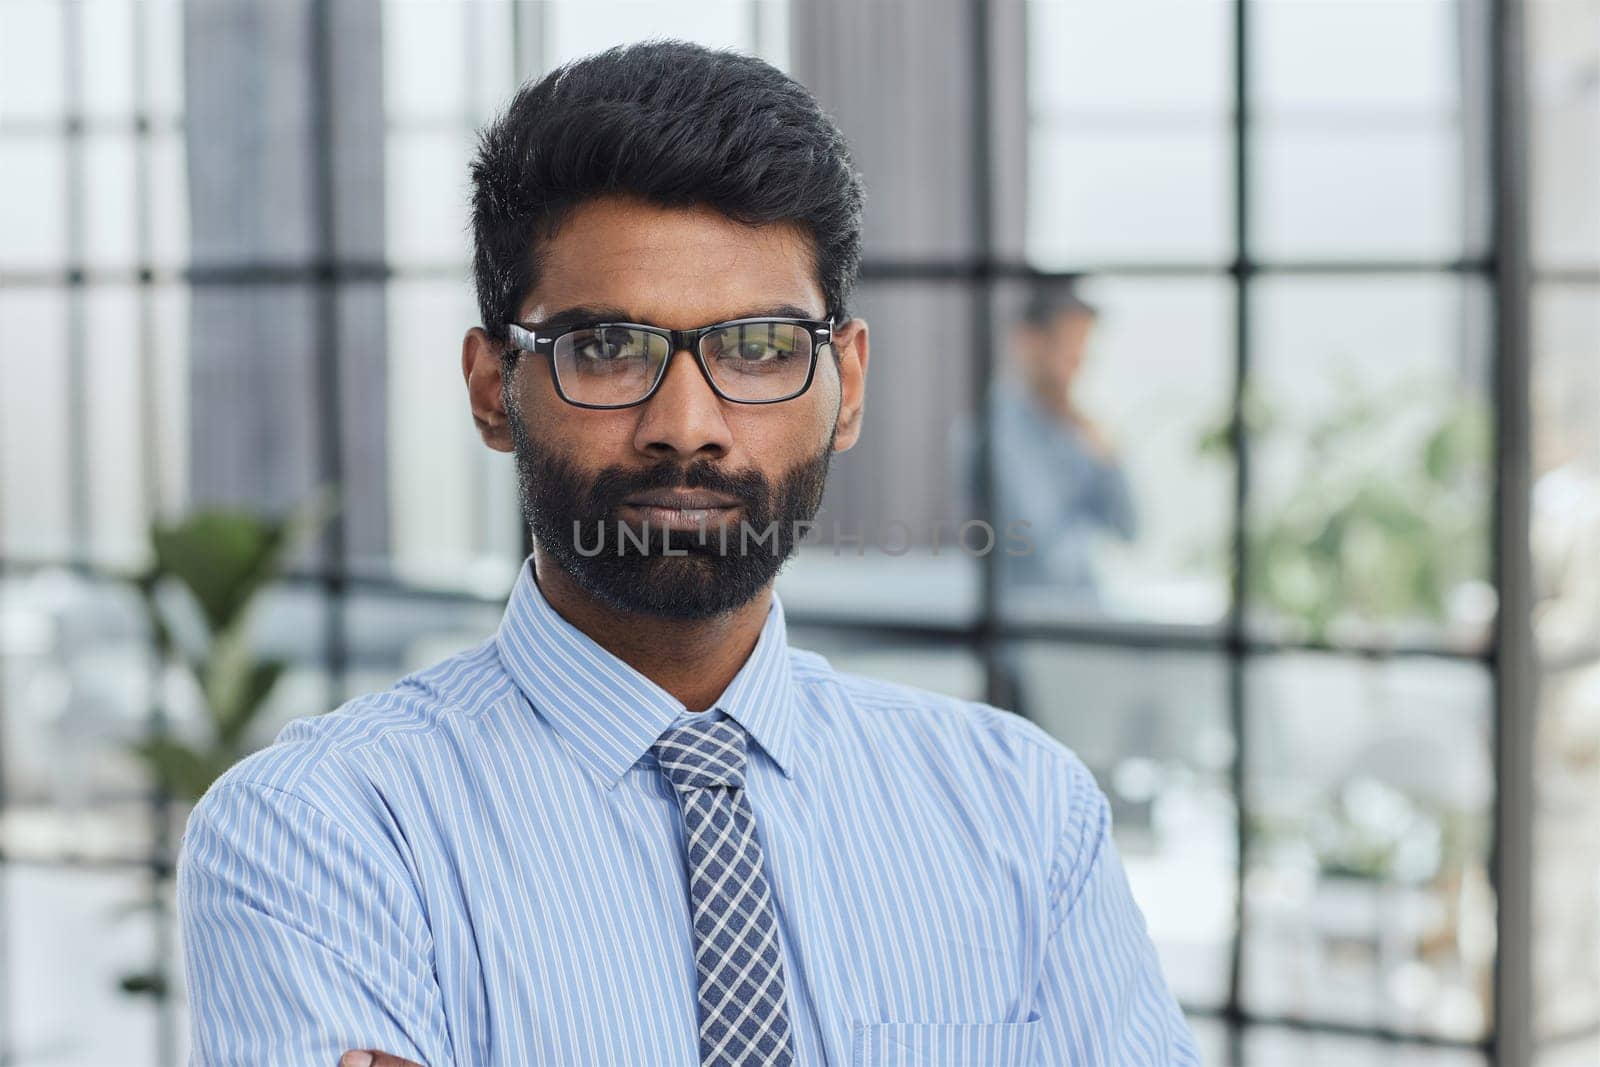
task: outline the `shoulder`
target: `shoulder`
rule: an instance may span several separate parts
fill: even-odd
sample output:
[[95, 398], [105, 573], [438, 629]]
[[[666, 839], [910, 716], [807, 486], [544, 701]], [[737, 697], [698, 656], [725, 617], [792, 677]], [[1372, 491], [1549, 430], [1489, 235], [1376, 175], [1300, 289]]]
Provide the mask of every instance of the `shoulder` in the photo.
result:
[[1076, 852], [1079, 840], [1092, 836], [1107, 804], [1089, 769], [1069, 747], [1035, 723], [1014, 712], [988, 703], [942, 694], [913, 685], [837, 670], [819, 653], [791, 649], [795, 677], [816, 704], [827, 709], [829, 723], [847, 737], [879, 749], [885, 757], [912, 764], [921, 772], [944, 783], [965, 782], [1033, 828], [1040, 848], [1053, 855], [1064, 847]]
[[341, 821], [370, 784], [361, 769], [380, 748], [383, 759], [407, 763], [438, 743], [439, 734], [497, 705], [511, 691], [491, 639], [399, 679], [387, 689], [356, 696], [331, 711], [298, 717], [285, 724], [271, 744], [240, 760], [215, 781], [194, 811], [201, 818], [248, 795], [250, 803], [308, 807]]
[[1067, 773], [1083, 769], [1075, 754], [1051, 734], [1017, 713], [980, 701], [962, 698], [905, 683], [836, 669], [825, 657], [814, 651], [790, 648], [792, 671], [802, 688], [833, 696], [835, 702], [848, 704], [862, 723], [875, 728], [944, 734], [964, 737], [973, 743], [1009, 753], [1016, 759], [1054, 764], [1056, 769]]

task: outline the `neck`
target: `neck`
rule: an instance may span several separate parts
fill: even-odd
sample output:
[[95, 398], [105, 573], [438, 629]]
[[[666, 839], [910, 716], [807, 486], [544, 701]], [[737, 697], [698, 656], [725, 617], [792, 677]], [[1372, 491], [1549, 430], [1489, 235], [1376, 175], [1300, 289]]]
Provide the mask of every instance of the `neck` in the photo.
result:
[[1036, 374], [1024, 373], [1021, 377], [1020, 383], [1022, 390], [1038, 408], [1058, 421], [1066, 422], [1071, 420], [1073, 409], [1070, 384], [1064, 384]]
[[748, 603], [724, 615], [702, 620], [680, 620], [620, 611], [595, 600], [535, 544], [534, 553], [535, 578], [548, 604], [569, 623], [680, 701], [691, 712], [707, 711], [724, 691], [755, 648], [770, 609], [771, 584]]

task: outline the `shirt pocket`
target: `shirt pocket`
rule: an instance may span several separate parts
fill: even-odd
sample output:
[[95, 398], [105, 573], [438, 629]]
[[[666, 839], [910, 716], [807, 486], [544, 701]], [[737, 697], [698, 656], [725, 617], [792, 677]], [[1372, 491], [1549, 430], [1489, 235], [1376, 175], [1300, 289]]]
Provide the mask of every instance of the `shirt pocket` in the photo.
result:
[[1036, 1067], [1040, 1034], [1040, 1015], [1034, 1011], [1026, 1021], [1005, 1023], [860, 1022], [853, 1023], [851, 1067]]

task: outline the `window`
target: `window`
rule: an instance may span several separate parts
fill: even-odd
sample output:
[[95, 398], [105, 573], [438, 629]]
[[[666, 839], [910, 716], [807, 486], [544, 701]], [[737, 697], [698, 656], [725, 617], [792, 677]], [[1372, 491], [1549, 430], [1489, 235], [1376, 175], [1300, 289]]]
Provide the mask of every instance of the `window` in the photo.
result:
[[[867, 259], [855, 309], [874, 327], [869, 417], [861, 444], [835, 461], [817, 530], [778, 581], [797, 641], [852, 669], [1017, 708], [1079, 752], [1110, 796], [1125, 862], [1171, 981], [1217, 1063], [1409, 1061], [1477, 1065], [1526, 1023], [1550, 1065], [1587, 1061], [1600, 1026], [1600, 741], [1600, 354], [1600, 0], [1016, 0], [342, 0], [245, 3], [238, 26], [183, 0], [8, 0], [0, 15], [0, 689], [1, 981], [0, 1030], [23, 1061], [181, 1063], [185, 1028], [170, 923], [160, 911], [119, 912], [164, 891], [184, 811], [149, 792], [125, 748], [155, 730], [184, 736], [204, 715], [196, 689], [157, 663], [126, 579], [147, 561], [147, 523], [210, 502], [283, 508], [331, 480], [348, 486], [337, 533], [312, 546], [261, 603], [256, 639], [289, 663], [262, 731], [423, 666], [490, 633], [525, 546], [511, 460], [482, 448], [461, 405], [457, 352], [472, 322], [466, 167], [476, 129], [525, 77], [620, 41], [670, 34], [753, 52], [798, 75], [842, 123], [868, 184]], [[1054, 489], [1070, 467], [1081, 479], [1073, 537], [1036, 546], [1039, 581], [1017, 579], [961, 529]], [[1072, 336], [1074, 436], [1037, 431], [1035, 477], [1006, 488], [1023, 455], [979, 399], [1003, 395], [1048, 428], [1053, 353]], [[1022, 326], [1032, 299], [1068, 281], [1094, 323], [1032, 350]], [[1510, 826], [1532, 840], [1529, 913], [1509, 909], [1494, 836]], [[1497, 944], [1531, 951], [1527, 996], [1497, 1004]], [[1539, 677], [1537, 715], [1499, 685], [1521, 654]], [[1522, 461], [1532, 476], [1526, 531], [1502, 524]], [[63, 958], [96, 1026], [56, 1013]], [[1503, 738], [1529, 727], [1526, 806]], [[174, 985], [164, 999], [115, 992], [138, 973]], [[1528, 650], [1496, 606], [1532, 602]], [[1532, 268], [1523, 337], [1515, 262], [1525, 241]], [[1526, 23], [1525, 53], [1500, 55], [1505, 18]], [[1505, 180], [1526, 131], [1527, 201]], [[1503, 386], [1527, 386], [1531, 433]]]

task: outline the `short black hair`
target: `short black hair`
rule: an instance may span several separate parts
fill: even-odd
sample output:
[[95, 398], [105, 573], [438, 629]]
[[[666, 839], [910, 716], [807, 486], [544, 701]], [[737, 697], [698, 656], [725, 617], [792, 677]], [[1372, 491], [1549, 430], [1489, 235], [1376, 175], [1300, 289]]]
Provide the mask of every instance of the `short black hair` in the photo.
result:
[[1058, 315], [1068, 312], [1084, 313], [1095, 319], [1099, 317], [1098, 308], [1080, 296], [1077, 289], [1079, 274], [1034, 278], [1029, 285], [1022, 306], [1020, 318], [1025, 325], [1043, 330], [1049, 328]]
[[778, 69], [755, 57], [679, 41], [657, 40], [618, 47], [575, 60], [520, 88], [504, 112], [479, 132], [479, 147], [471, 166], [475, 284], [483, 328], [498, 341], [538, 278], [540, 259], [537, 241], [553, 235], [568, 212], [582, 202], [603, 195], [630, 194], [667, 207], [706, 205], [744, 223], [794, 222], [809, 231], [827, 315], [843, 320], [859, 267], [864, 191], [842, 134], [807, 89]]

